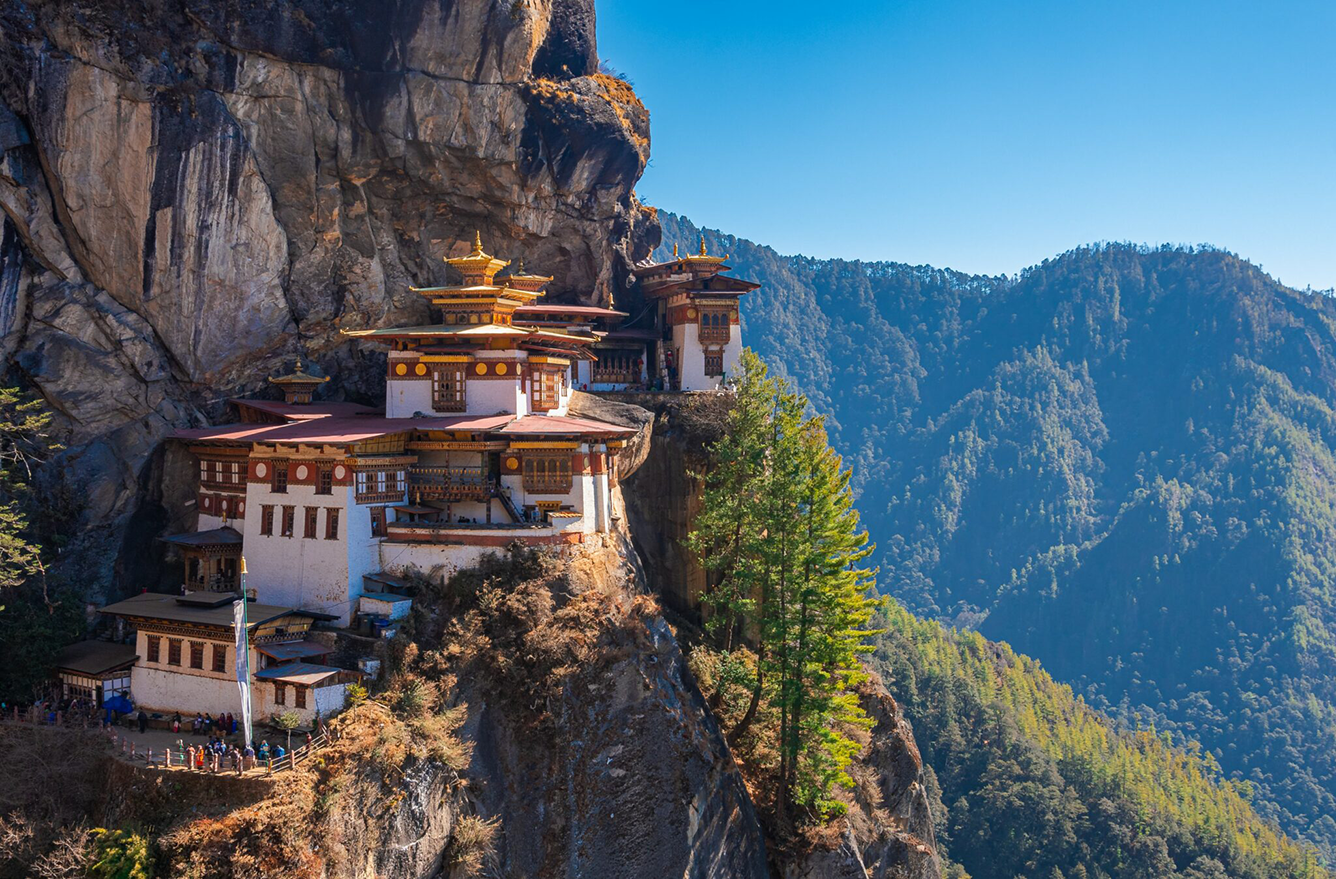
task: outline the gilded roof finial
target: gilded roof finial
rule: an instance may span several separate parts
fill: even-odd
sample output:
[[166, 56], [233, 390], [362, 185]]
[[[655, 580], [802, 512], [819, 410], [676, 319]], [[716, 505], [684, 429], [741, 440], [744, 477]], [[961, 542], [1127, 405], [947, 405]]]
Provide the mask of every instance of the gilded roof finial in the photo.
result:
[[480, 230], [475, 231], [475, 239], [473, 251], [471, 255], [483, 255], [483, 248], [480, 234]]
[[700, 240], [700, 248], [699, 255], [702, 257], [708, 256], [706, 247], [705, 236], [701, 233]]
[[517, 262], [517, 268], [512, 274], [524, 276], [526, 274], [525, 270], [525, 266], [523, 257], [520, 257]]
[[675, 260], [679, 258], [679, 245], [675, 242], [673, 246], [673, 257]]

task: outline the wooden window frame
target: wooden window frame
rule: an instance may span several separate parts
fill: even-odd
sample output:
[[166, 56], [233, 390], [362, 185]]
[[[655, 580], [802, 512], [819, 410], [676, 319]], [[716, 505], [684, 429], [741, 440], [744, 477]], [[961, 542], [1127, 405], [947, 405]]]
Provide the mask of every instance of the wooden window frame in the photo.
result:
[[431, 387], [432, 409], [437, 412], [464, 412], [467, 407], [467, 380], [465, 367], [463, 363], [438, 365], [431, 371]]
[[308, 700], [307, 695], [308, 688], [300, 685], [294, 685], [294, 707], [298, 709], [306, 709]]
[[271, 464], [273, 471], [271, 475], [271, 492], [277, 494], [287, 494], [289, 481], [288, 474], [288, 461], [273, 461]]
[[370, 514], [371, 537], [383, 537], [387, 536], [387, 508], [384, 506], [373, 506], [369, 508]]
[[325, 540], [337, 540], [339, 527], [339, 508], [326, 508], [326, 517]]
[[701, 309], [699, 313], [698, 338], [704, 342], [728, 342], [731, 336], [731, 314], [728, 310], [714, 309]]
[[279, 682], [275, 682], [275, 696], [274, 701], [276, 705], [286, 705], [286, 684]]
[[318, 527], [319, 507], [304, 507], [304, 524], [303, 539], [316, 539], [318, 532]]
[[284, 505], [282, 509], [281, 532], [281, 536], [292, 538], [295, 533], [295, 511], [296, 507], [292, 505]]
[[227, 646], [220, 644], [214, 644], [212, 648], [212, 671], [216, 673], [226, 673], [227, 651]]
[[274, 505], [268, 504], [261, 507], [261, 515], [260, 534], [263, 536], [272, 536], [274, 524]]
[[531, 375], [530, 384], [532, 407], [535, 411], [545, 412], [558, 407], [560, 402], [561, 380], [558, 370], [539, 368], [535, 369]]
[[525, 454], [522, 463], [522, 483], [525, 492], [533, 494], [567, 494], [572, 490], [574, 477], [571, 452], [561, 454]]
[[146, 660], [148, 663], [159, 664], [161, 661], [161, 639], [157, 636], [146, 636]]
[[724, 375], [724, 367], [723, 365], [724, 355], [723, 351], [704, 351], [704, 375], [712, 377]]
[[194, 641], [190, 641], [190, 659], [189, 668], [197, 670], [204, 670], [204, 650], [205, 646], [204, 642]]
[[174, 667], [181, 667], [182, 663], [182, 639], [172, 639], [168, 638], [167, 665]]
[[316, 495], [333, 495], [333, 469], [332, 465], [321, 465], [317, 467], [317, 476], [315, 492]]

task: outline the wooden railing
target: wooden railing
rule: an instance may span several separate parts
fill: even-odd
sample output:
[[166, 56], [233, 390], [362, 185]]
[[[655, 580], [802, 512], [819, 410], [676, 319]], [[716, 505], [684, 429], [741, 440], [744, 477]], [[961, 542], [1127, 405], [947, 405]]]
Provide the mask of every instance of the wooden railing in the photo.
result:
[[408, 473], [409, 496], [428, 498], [456, 498], [460, 497], [485, 498], [491, 489], [491, 483], [485, 470], [481, 467], [454, 466], [450, 467], [410, 467]]

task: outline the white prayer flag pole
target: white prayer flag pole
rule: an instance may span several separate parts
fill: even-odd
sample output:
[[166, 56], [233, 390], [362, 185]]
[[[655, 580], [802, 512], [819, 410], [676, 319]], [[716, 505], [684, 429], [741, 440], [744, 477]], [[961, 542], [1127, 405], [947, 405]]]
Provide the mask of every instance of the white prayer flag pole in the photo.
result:
[[246, 578], [247, 572], [244, 556], [240, 559], [240, 576], [241, 592], [240, 599], [234, 603], [234, 618], [236, 663], [236, 677], [241, 697], [241, 717], [245, 748], [250, 747], [252, 742], [252, 716], [248, 631]]

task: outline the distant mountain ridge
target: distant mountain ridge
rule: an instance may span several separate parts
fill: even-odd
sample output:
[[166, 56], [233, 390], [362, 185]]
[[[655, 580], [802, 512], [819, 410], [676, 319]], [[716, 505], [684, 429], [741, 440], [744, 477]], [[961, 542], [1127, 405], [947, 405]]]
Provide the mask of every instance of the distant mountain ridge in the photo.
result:
[[[972, 626], [1040, 660], [1049, 672], [1125, 721], [1198, 740], [1252, 796], [1259, 811], [1331, 854], [1336, 848], [1336, 401], [1336, 300], [1286, 288], [1243, 259], [1218, 250], [1101, 245], [1073, 250], [1008, 279], [898, 264], [787, 257], [743, 239], [704, 229], [709, 250], [729, 254], [737, 273], [765, 285], [743, 303], [746, 341], [798, 382], [830, 420], [832, 440], [856, 468], [862, 513], [879, 547], [883, 588], [918, 613]], [[702, 231], [683, 218], [661, 211], [664, 256], [674, 243], [695, 246]]]

